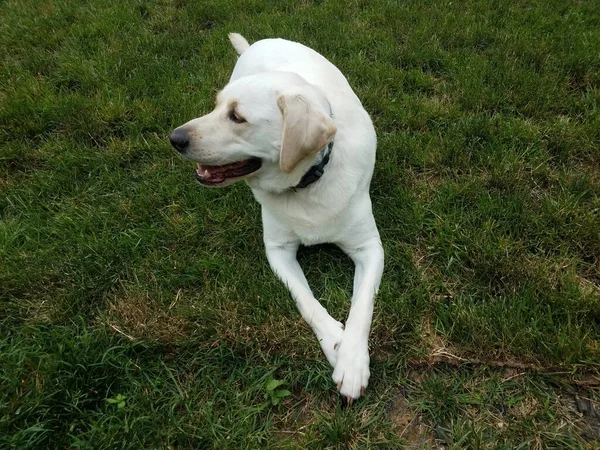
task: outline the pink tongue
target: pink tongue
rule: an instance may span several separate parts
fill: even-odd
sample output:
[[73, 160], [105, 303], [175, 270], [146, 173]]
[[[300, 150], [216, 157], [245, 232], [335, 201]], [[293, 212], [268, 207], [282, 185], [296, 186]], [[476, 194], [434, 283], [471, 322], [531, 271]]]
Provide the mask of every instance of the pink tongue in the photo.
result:
[[235, 169], [244, 165], [246, 161], [240, 161], [242, 162], [238, 162], [224, 165], [220, 166], [212, 166], [202, 165], [201, 167], [201, 171], [208, 170], [211, 175], [211, 179], [213, 174], [216, 175], [223, 173], [227, 171]]

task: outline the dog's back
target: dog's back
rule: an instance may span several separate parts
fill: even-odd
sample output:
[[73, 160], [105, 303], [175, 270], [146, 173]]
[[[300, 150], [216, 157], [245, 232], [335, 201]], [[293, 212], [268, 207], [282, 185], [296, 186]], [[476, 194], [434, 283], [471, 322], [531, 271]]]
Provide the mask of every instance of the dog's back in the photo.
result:
[[332, 102], [336, 102], [336, 97], [341, 96], [346, 104], [350, 98], [354, 100], [358, 106], [362, 108], [360, 101], [351, 88], [346, 79], [339, 69], [319, 53], [299, 43], [281, 39], [264, 39], [246, 47], [247, 41], [240, 34], [233, 34], [231, 38], [234, 47], [240, 56], [231, 76], [230, 81], [246, 76], [262, 72], [283, 71], [296, 73], [312, 84], [318, 86], [325, 91]]

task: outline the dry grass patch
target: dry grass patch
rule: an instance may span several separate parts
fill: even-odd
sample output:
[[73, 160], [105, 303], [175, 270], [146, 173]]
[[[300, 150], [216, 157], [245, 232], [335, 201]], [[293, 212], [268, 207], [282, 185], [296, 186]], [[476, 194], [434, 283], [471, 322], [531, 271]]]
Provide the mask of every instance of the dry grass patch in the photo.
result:
[[[295, 403], [291, 397], [284, 401], [284, 405], [286, 409], [285, 413], [281, 414], [273, 425], [273, 432], [281, 436], [281, 448], [304, 448], [309, 440], [314, 437], [314, 428], [319, 422], [322, 414], [335, 414], [336, 401], [331, 398], [318, 398], [308, 393], [302, 393], [300, 397], [300, 401]], [[297, 386], [294, 390], [301, 391], [302, 386]]]
[[410, 449], [436, 448], [441, 448], [436, 442], [430, 426], [426, 425], [421, 415], [410, 406], [405, 396], [400, 392], [395, 399], [392, 405], [389, 415], [392, 425], [393, 431], [403, 443], [403, 448]]
[[219, 305], [214, 305], [208, 323], [198, 325], [211, 328], [214, 339], [210, 345], [217, 346], [223, 341], [233, 344], [240, 342], [254, 348], [265, 358], [280, 354], [318, 359], [324, 358], [317, 341], [308, 325], [304, 322], [299, 314], [288, 316], [280, 312], [266, 315], [262, 321], [256, 323], [250, 310], [251, 306], [247, 304], [243, 305], [236, 301], [221, 301]]
[[112, 330], [124, 336], [131, 341], [139, 339], [155, 340], [169, 344], [176, 344], [189, 337], [192, 324], [187, 320], [172, 313], [169, 308], [165, 308], [147, 293], [133, 293], [122, 295], [116, 295], [107, 300], [108, 308], [103, 312], [102, 322]]
[[25, 302], [26, 316], [28, 318], [28, 322], [34, 324], [48, 324], [55, 323], [63, 318], [64, 314], [61, 307], [57, 302], [47, 298], [43, 298], [39, 299], [33, 299]]
[[[438, 94], [435, 95], [421, 98], [420, 100], [424, 108], [430, 113], [442, 116], [450, 114], [456, 103], [456, 99], [447, 94]], [[429, 78], [431, 83], [434, 84], [434, 89], [439, 92], [445, 88], [445, 83], [441, 80], [429, 74], [428, 74], [427, 78]]]
[[108, 307], [103, 313], [103, 323], [114, 332], [119, 334], [132, 341], [139, 339], [155, 340], [167, 344], [179, 344], [193, 337], [201, 340], [206, 347], [217, 347], [224, 344], [230, 347], [241, 345], [251, 348], [255, 355], [265, 360], [269, 360], [276, 355], [297, 356], [314, 359], [324, 359], [321, 350], [310, 328], [299, 315], [288, 316], [281, 313], [267, 315], [258, 321], [252, 311], [253, 306], [249, 303], [230, 299], [221, 299], [208, 302], [196, 294], [179, 291], [170, 303], [162, 301], [148, 292], [140, 293], [129, 293], [113, 296], [107, 300]]
[[593, 296], [600, 300], [600, 284], [584, 277], [575, 275], [575, 279], [577, 280], [579, 287], [584, 295], [589, 296]]
[[417, 199], [422, 202], [426, 203], [433, 200], [439, 187], [447, 181], [441, 173], [438, 170], [407, 168], [404, 173], [408, 187], [411, 191], [415, 193]]

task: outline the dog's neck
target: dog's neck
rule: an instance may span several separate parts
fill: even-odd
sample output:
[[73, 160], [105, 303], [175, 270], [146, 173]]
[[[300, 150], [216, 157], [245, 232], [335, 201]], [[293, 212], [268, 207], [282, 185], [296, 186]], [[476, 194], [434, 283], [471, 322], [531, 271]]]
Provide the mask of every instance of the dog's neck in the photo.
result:
[[333, 146], [333, 140], [327, 146], [323, 148], [320, 152], [321, 155], [320, 162], [310, 167], [308, 171], [304, 174], [300, 181], [297, 185], [290, 188], [291, 190], [296, 191], [299, 189], [305, 188], [320, 179], [324, 172], [324, 168], [328, 163], [330, 159]]

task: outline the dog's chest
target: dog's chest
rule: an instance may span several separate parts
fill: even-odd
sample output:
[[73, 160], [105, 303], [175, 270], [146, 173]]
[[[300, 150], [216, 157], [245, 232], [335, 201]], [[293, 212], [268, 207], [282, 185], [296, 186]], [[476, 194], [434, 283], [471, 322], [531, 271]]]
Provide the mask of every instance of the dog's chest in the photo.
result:
[[314, 245], [324, 243], [335, 242], [339, 236], [339, 232], [335, 232], [340, 228], [331, 223], [308, 224], [302, 223], [291, 224], [290, 227], [291, 231], [295, 234], [303, 245]]
[[343, 228], [343, 207], [341, 212], [338, 205], [319, 204], [311, 202], [296, 201], [291, 198], [284, 202], [282, 198], [275, 199], [257, 198], [264, 208], [269, 211], [269, 216], [276, 220], [274, 225], [297, 237], [303, 245], [312, 245], [329, 242], [334, 242], [338, 239]]
[[301, 221], [293, 223], [288, 223], [287, 229], [293, 233], [299, 239], [300, 243], [307, 246], [325, 243], [334, 243], [340, 238], [340, 228], [336, 222], [337, 221], [328, 220], [330, 221], [315, 223], [308, 223], [304, 221]]

